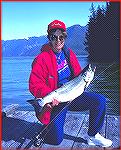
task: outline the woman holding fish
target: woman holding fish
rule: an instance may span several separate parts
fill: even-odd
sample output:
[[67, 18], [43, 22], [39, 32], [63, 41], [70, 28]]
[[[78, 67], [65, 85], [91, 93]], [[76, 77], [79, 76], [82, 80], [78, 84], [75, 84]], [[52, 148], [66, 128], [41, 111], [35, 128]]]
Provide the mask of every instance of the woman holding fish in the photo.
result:
[[[53, 20], [48, 26], [48, 31], [47, 29], [48, 35], [49, 43], [44, 45], [41, 50], [41, 54], [38, 55], [33, 62], [29, 82], [29, 88], [31, 92], [35, 98], [42, 98], [44, 97], [53, 91], [61, 87], [66, 83], [78, 76], [83, 71], [73, 51], [65, 46], [65, 40], [67, 36], [65, 24], [61, 21], [57, 20]], [[99, 132], [103, 126], [106, 108], [106, 100], [104, 96], [96, 93], [87, 92], [83, 92], [83, 93], [72, 101], [66, 108], [68, 102], [62, 102], [61, 104], [61, 99], [54, 97], [52, 98], [52, 102], [45, 105], [41, 115], [42, 118], [46, 113], [46, 117], [49, 117], [49, 113], [50, 111], [50, 131], [48, 133], [45, 138], [45, 141], [50, 144], [57, 145], [62, 142], [64, 133], [63, 128], [66, 115], [67, 111], [84, 111], [89, 110], [89, 126], [88, 130], [87, 143], [94, 146], [96, 145], [104, 147], [108, 147], [112, 145], [112, 141], [101, 136]], [[86, 80], [85, 85], [91, 82], [93, 78], [90, 73], [85, 74]], [[37, 111], [39, 110], [39, 101], [35, 100], [33, 105], [36, 111], [36, 114], [40, 115]], [[44, 124], [47, 125], [46, 120]], [[51, 120], [55, 120], [51, 122], [52, 121]]]

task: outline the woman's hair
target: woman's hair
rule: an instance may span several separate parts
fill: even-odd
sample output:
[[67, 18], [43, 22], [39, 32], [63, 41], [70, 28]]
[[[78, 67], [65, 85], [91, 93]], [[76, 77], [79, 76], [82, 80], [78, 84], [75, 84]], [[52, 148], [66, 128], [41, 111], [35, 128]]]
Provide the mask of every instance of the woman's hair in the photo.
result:
[[56, 31], [58, 29], [60, 30], [65, 38], [67, 37], [67, 32], [62, 29], [59, 28], [56, 29], [52, 29], [50, 32], [49, 31], [47, 36], [50, 41], [50, 36], [54, 34]]

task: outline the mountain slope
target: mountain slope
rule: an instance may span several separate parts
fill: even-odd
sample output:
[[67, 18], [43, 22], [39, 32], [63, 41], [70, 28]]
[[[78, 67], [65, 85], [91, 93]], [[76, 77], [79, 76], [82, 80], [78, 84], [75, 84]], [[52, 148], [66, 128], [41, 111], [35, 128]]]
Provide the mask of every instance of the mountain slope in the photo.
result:
[[[22, 39], [12, 40], [2, 41], [2, 56], [5, 57], [12, 56], [10, 57], [17, 56], [34, 56], [40, 53], [41, 46], [49, 41], [48, 40], [46, 36], [47, 35], [42, 35], [44, 36], [36, 37], [31, 37], [27, 39]], [[83, 27], [79, 25], [74, 25], [72, 26], [67, 28], [67, 36], [68, 34], [66, 41], [66, 45], [72, 49], [77, 55], [86, 55], [88, 54], [86, 50], [85, 51], [85, 46], [83, 45], [85, 38], [86, 27], [87, 26]]]

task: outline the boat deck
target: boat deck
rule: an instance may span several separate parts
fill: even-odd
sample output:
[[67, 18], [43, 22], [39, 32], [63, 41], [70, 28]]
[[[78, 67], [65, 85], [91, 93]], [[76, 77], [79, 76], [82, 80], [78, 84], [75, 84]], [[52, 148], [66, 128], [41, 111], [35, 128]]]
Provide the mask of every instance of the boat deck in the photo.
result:
[[[6, 110], [6, 115], [5, 117], [3, 113], [3, 117], [2, 124], [3, 122], [2, 129], [2, 147], [3, 149], [16, 148], [14, 149], [20, 148], [25, 149], [30, 148], [34, 148], [36, 147], [33, 142], [34, 137], [42, 130], [42, 125], [40, 124], [35, 116], [35, 113], [32, 111], [19, 111], [12, 108], [10, 111], [10, 106], [7, 112]], [[51, 150], [58, 149], [65, 149], [72, 150], [85, 148], [89, 148], [89, 146], [87, 143], [86, 138], [87, 134], [88, 126], [89, 115], [86, 113], [68, 112], [66, 118], [64, 128], [64, 138], [60, 145], [53, 145], [45, 144], [45, 143], [40, 145], [40, 148], [45, 149], [53, 149]], [[111, 149], [114, 148], [119, 149], [120, 145], [120, 120], [120, 116], [108, 115], [106, 115], [103, 127], [100, 133], [105, 137], [106, 137], [112, 140], [113, 142]], [[104, 149], [97, 146], [96, 149], [101, 148], [99, 149]], [[90, 147], [93, 148], [95, 147]]]

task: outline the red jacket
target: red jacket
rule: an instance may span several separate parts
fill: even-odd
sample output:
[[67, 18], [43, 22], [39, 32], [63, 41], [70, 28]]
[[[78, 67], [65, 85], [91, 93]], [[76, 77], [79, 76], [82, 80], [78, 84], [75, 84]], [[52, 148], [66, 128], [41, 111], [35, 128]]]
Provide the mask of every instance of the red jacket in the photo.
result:
[[[42, 47], [42, 51], [34, 60], [32, 65], [32, 69], [29, 80], [29, 89], [32, 94], [37, 98], [40, 98], [45, 96], [49, 93], [56, 89], [57, 89], [57, 83], [58, 79], [57, 70], [57, 66], [56, 57], [50, 45], [51, 44], [47, 44]], [[74, 54], [72, 50], [69, 49], [67, 50], [70, 50], [70, 64], [73, 70], [73, 73], [74, 77], [78, 76], [81, 72], [82, 69], [81, 68], [75, 54]]]

